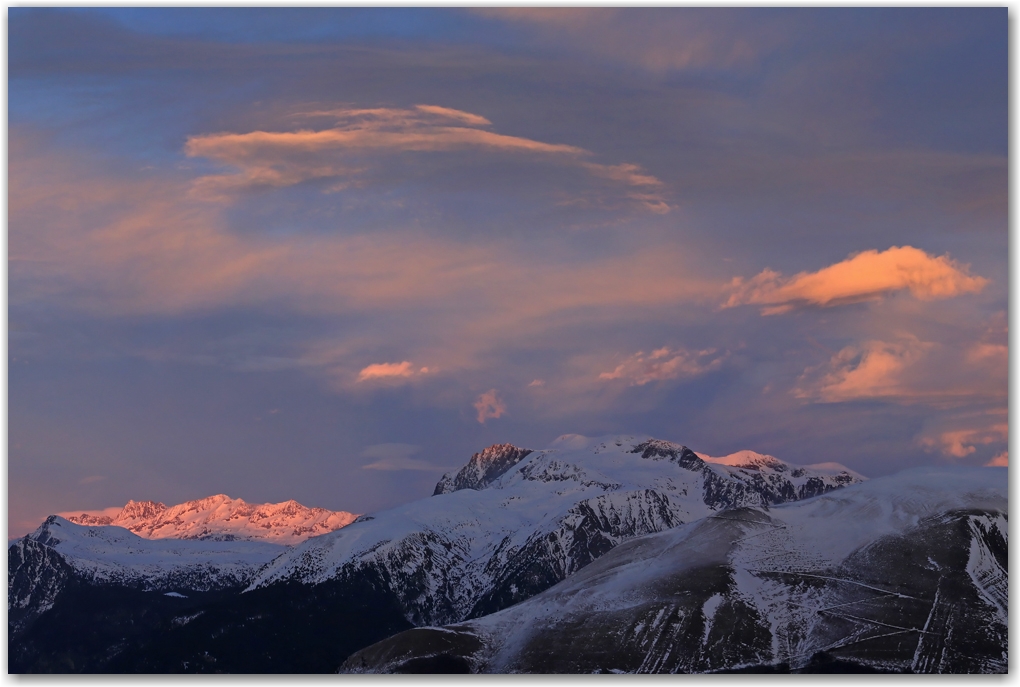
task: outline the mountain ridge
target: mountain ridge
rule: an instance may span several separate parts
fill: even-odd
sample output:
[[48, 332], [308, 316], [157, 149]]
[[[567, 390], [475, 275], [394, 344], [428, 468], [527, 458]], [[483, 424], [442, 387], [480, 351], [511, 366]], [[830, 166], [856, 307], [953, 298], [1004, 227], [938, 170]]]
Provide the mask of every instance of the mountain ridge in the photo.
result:
[[364, 517], [347, 528], [303, 542], [270, 563], [257, 574], [248, 590], [289, 582], [314, 585], [369, 569], [389, 580], [414, 625], [449, 622], [488, 613], [519, 601], [555, 583], [631, 537], [668, 529], [722, 509], [746, 504], [766, 506], [809, 497], [864, 479], [841, 466], [816, 470], [773, 459], [769, 464], [739, 467], [707, 462], [683, 445], [646, 436], [614, 435], [592, 438], [566, 434], [541, 451], [500, 443], [475, 454], [457, 474], [449, 473], [439, 481], [433, 496]]
[[116, 515], [99, 515], [87, 512], [60, 514], [72, 523], [90, 526], [113, 526], [122, 527], [141, 537], [148, 539], [197, 539], [227, 541], [238, 540], [256, 541], [262, 540], [285, 545], [296, 544], [306, 539], [340, 529], [354, 521], [359, 515], [343, 511], [332, 511], [317, 507], [307, 507], [293, 500], [276, 503], [252, 504], [220, 494], [171, 506], [159, 502], [130, 500]]
[[738, 507], [668, 530], [631, 539], [572, 576], [518, 604], [482, 617], [440, 627], [411, 629], [353, 654], [340, 672], [425, 672], [436, 670], [507, 673], [676, 672], [847, 672], [1002, 673], [1008, 669], [1007, 487], [1004, 468], [935, 468], [909, 470], [805, 500], [768, 508]]

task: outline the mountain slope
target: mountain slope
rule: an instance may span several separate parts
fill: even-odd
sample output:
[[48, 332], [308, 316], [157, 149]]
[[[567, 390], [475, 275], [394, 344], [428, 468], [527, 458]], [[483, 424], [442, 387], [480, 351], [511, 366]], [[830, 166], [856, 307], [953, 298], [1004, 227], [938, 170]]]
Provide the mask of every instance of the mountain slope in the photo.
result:
[[9, 569], [8, 607], [9, 611], [9, 633], [16, 634], [52, 607], [69, 583], [128, 588], [146, 591], [206, 591], [236, 588], [248, 582], [259, 568], [286, 550], [284, 546], [267, 542], [249, 541], [155, 540], [144, 539], [120, 527], [107, 526], [93, 527], [78, 525], [58, 516], [50, 516], [36, 531], [13, 543], [8, 547]]
[[[481, 616], [533, 596], [635, 537], [674, 528], [725, 509], [744, 506], [767, 507], [854, 484], [863, 478], [839, 466], [798, 467], [770, 458], [759, 465], [735, 458], [732, 465], [703, 460], [684, 446], [643, 437], [605, 437], [594, 440], [570, 434], [541, 452], [501, 444], [474, 455], [463, 469], [441, 480], [435, 496], [361, 518], [345, 528], [302, 542], [260, 568], [256, 561], [231, 578], [248, 588], [208, 585], [208, 590], [148, 586], [143, 564], [148, 546], [267, 546], [265, 542], [140, 539], [117, 527], [82, 528], [55, 518], [46, 531], [62, 542], [78, 531], [95, 530], [99, 541], [112, 532], [132, 544], [130, 556], [114, 556], [121, 572], [103, 576], [109, 562], [80, 541], [50, 545], [28, 538], [23, 548], [36, 559], [18, 564], [9, 548], [11, 568], [25, 571], [19, 594], [52, 606], [30, 625], [8, 635], [12, 669], [16, 672], [331, 672], [356, 650], [411, 627]], [[159, 508], [141, 505], [139, 519], [158, 517]], [[35, 574], [49, 564], [48, 574]]]
[[443, 628], [419, 628], [397, 635], [353, 655], [343, 669], [352, 672], [417, 672], [445, 666], [478, 672], [706, 672], [735, 669], [950, 672], [1005, 672], [1007, 668], [1007, 489], [1005, 469], [925, 468], [859, 484], [809, 500], [766, 509], [751, 507], [732, 509], [677, 528], [628, 541], [549, 590], [492, 615]]
[[677, 526], [726, 508], [748, 505], [762, 507], [813, 496], [863, 479], [847, 469], [797, 467], [772, 458], [760, 464], [730, 465], [706, 462], [684, 446], [646, 437], [616, 436], [591, 439], [569, 434], [541, 452], [500, 444], [475, 455], [459, 473], [442, 478], [433, 497], [361, 518], [342, 530], [304, 542], [266, 566], [251, 584], [251, 590], [289, 581], [312, 585], [364, 573], [386, 579], [413, 625], [444, 623], [483, 615], [528, 598], [587, 565], [627, 539]]
[[226, 541], [235, 540], [262, 540], [285, 545], [295, 544], [308, 538], [336, 530], [353, 522], [357, 515], [343, 511], [330, 511], [323, 508], [308, 508], [292, 500], [274, 504], [252, 504], [221, 494], [168, 507], [162, 503], [147, 501], [130, 501], [116, 515], [103, 515], [86, 513], [65, 515], [68, 521], [81, 525], [122, 527], [141, 537], [149, 539], [206, 539]]

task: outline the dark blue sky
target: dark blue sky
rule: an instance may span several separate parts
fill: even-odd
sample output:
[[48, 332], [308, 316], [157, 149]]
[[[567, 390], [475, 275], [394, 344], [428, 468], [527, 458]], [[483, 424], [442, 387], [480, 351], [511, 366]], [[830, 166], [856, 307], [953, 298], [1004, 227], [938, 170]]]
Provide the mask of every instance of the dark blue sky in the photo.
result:
[[133, 498], [176, 502], [220, 492], [251, 501], [283, 500], [363, 513], [426, 495], [443, 472], [494, 441], [542, 448], [561, 433], [650, 433], [716, 456], [747, 447], [799, 463], [838, 461], [872, 477], [927, 462], [1006, 462], [1007, 10], [1003, 9], [401, 9], [9, 9], [9, 535], [22, 534], [51, 512], [109, 507]]

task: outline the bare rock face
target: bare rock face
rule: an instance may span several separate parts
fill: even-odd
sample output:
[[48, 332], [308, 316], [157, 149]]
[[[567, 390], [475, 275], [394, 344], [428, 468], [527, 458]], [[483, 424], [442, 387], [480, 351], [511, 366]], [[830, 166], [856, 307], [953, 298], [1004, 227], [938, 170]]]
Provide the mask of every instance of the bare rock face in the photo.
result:
[[433, 495], [445, 494], [464, 489], [483, 489], [534, 451], [517, 447], [511, 444], [495, 444], [478, 453], [473, 454], [469, 462], [454, 475], [447, 473], [437, 485]]
[[26, 536], [9, 546], [8, 553], [8, 596], [9, 634], [15, 635], [37, 617], [52, 607], [61, 591], [74, 574], [72, 569], [55, 550]]

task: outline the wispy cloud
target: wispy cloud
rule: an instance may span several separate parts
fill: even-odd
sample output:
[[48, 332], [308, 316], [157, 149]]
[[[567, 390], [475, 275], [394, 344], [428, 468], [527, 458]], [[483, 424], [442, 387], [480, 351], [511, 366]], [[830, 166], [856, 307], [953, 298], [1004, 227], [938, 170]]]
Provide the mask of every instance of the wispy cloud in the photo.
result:
[[418, 105], [412, 108], [340, 108], [297, 113], [295, 117], [306, 119], [330, 118], [336, 121], [331, 128], [206, 134], [189, 137], [185, 147], [187, 156], [206, 158], [237, 169], [234, 173], [207, 175], [194, 181], [193, 194], [206, 199], [229, 199], [232, 192], [253, 187], [284, 187], [315, 179], [343, 180], [340, 186], [363, 183], [367, 172], [387, 156], [402, 153], [424, 153], [446, 151], [469, 151], [492, 154], [526, 154], [537, 156], [536, 161], [575, 167], [624, 187], [623, 195], [638, 205], [656, 213], [668, 212], [670, 207], [661, 192], [662, 182], [633, 163], [607, 164], [591, 161], [592, 152], [573, 145], [543, 142], [523, 137], [506, 135], [487, 130], [491, 122], [480, 115], [435, 105]]
[[[576, 315], [591, 321], [608, 321], [627, 309], [673, 307], [680, 303], [709, 302], [718, 297], [718, 284], [700, 276], [677, 246], [640, 246], [568, 262], [529, 253], [527, 247], [504, 241], [460, 241], [426, 232], [400, 229], [363, 235], [317, 232], [294, 236], [237, 230], [224, 206], [186, 199], [187, 181], [161, 173], [125, 178], [88, 165], [88, 156], [26, 148], [13, 134], [9, 252], [12, 303], [22, 306], [49, 304], [107, 318], [137, 314], [170, 316], [229, 308], [273, 308], [276, 312], [311, 316], [346, 315], [370, 318], [373, 324], [332, 339], [291, 342], [288, 350], [233, 352], [225, 362], [236, 369], [325, 371], [345, 389], [357, 381], [414, 379], [426, 364], [430, 373], [478, 364], [477, 355], [512, 337], [522, 338]], [[395, 337], [416, 321], [421, 333], [399, 351], [388, 350]], [[223, 357], [215, 351], [203, 350], [207, 363]]]
[[[934, 424], [918, 435], [917, 442], [927, 450], [940, 452], [945, 455], [959, 460], [975, 453], [978, 447], [1005, 443], [1008, 438], [1008, 421], [1005, 409], [997, 408], [982, 412], [962, 413], [954, 417], [949, 417], [938, 423]], [[992, 465], [1001, 458], [1005, 465], [1006, 451], [995, 456], [987, 465]]]
[[882, 400], [904, 404], [919, 403], [941, 407], [978, 402], [1000, 402], [1005, 400], [1007, 364], [1006, 355], [995, 345], [924, 341], [910, 334], [903, 333], [892, 340], [871, 340], [846, 346], [835, 354], [824, 364], [806, 368], [793, 392], [797, 397], [825, 403], [836, 403], [859, 400]]
[[447, 466], [438, 466], [421, 459], [410, 457], [421, 451], [421, 446], [401, 443], [384, 443], [366, 447], [361, 454], [362, 458], [376, 459], [372, 462], [362, 465], [362, 469], [388, 472], [407, 471], [440, 472], [451, 468]]
[[724, 307], [753, 304], [763, 306], [762, 315], [781, 314], [802, 306], [830, 307], [843, 304], [877, 300], [899, 291], [907, 291], [920, 300], [946, 299], [967, 293], [979, 293], [988, 283], [986, 279], [969, 274], [969, 266], [962, 265], [946, 255], [936, 257], [911, 246], [891, 247], [885, 251], [869, 250], [850, 256], [845, 260], [815, 272], [802, 272], [786, 278], [781, 273], [767, 269], [750, 279], [734, 278], [730, 285], [731, 294]]
[[477, 419], [479, 423], [484, 424], [489, 419], [497, 419], [507, 412], [507, 406], [499, 396], [496, 389], [491, 389], [479, 395], [473, 405], [477, 412]]
[[66, 511], [55, 513], [63, 518], [74, 517], [84, 515], [89, 515], [101, 517], [109, 517], [113, 518], [119, 515], [123, 511], [123, 506], [115, 506], [102, 509], [87, 509]]
[[664, 347], [647, 354], [640, 351], [627, 358], [612, 371], [600, 373], [599, 380], [623, 380], [631, 386], [638, 386], [657, 381], [665, 381], [698, 376], [707, 372], [718, 369], [722, 365], [728, 354], [711, 349], [692, 351]]
[[904, 371], [921, 359], [934, 344], [911, 337], [904, 337], [896, 341], [868, 341], [858, 345], [847, 346], [834, 355], [823, 368], [809, 368], [801, 378], [801, 385], [795, 391], [796, 396], [830, 403], [854, 400], [879, 398], [913, 400], [918, 394], [904, 381]]
[[655, 72], [666, 72], [679, 70], [745, 67], [775, 46], [789, 27], [781, 28], [768, 18], [759, 16], [753, 31], [739, 31], [736, 22], [741, 18], [738, 13], [717, 10], [645, 8], [639, 9], [591, 8], [507, 7], [477, 9], [473, 11], [488, 17], [531, 28], [539, 41], [592, 56], [637, 66]]

